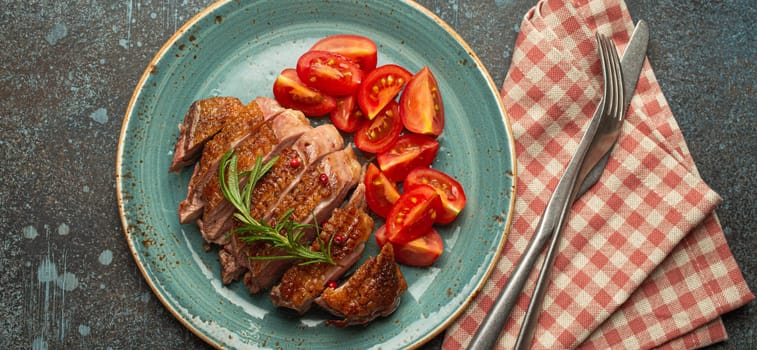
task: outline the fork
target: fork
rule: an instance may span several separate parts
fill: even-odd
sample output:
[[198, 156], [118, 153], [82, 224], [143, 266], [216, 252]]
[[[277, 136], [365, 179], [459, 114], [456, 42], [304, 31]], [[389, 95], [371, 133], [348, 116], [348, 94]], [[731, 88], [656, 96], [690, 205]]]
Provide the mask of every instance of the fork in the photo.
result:
[[596, 111], [575, 153], [553, 193], [538, 224], [536, 231], [506, 284], [469, 345], [468, 349], [492, 349], [502, 329], [521, 293], [540, 254], [550, 237], [557, 234], [576, 195], [576, 187], [579, 177], [583, 179], [588, 171], [580, 174], [588, 151], [594, 140], [602, 120], [623, 114], [623, 92], [621, 66], [613, 45], [608, 45], [608, 39], [598, 33], [597, 39], [600, 58], [603, 71], [603, 94]]
[[[625, 114], [625, 100], [620, 60], [614, 45], [610, 38], [597, 33], [597, 40], [600, 47], [600, 59], [602, 64], [605, 86], [602, 99], [604, 103], [599, 125], [577, 177], [577, 184], [582, 184], [588, 173], [604, 154], [610, 154], [605, 152], [617, 139]], [[558, 250], [560, 234], [567, 215], [567, 209], [561, 214], [543, 263], [527, 310], [514, 349], [526, 349], [530, 347], [537, 320], [543, 303], [543, 299], [549, 283], [549, 278]], [[579, 191], [577, 187], [574, 187], [565, 208], [570, 208]], [[609, 65], [610, 69], [606, 69]]]

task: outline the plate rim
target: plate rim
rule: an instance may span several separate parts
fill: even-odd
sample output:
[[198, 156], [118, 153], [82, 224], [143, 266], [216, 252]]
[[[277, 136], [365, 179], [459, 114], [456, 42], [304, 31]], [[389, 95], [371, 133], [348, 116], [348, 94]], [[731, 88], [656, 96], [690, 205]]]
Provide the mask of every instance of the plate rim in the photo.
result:
[[[200, 329], [183, 317], [161, 292], [148, 273], [140, 256], [130, 236], [131, 229], [126, 214], [123, 189], [124, 146], [131, 119], [137, 100], [142, 93], [146, 82], [155, 66], [175, 44], [181, 36], [209, 14], [235, 0], [218, 0], [206, 6], [188, 20], [170, 36], [150, 60], [135, 86], [123, 116], [116, 153], [116, 197], [121, 225], [131, 254], [145, 282], [164, 307], [179, 322], [196, 336], [214, 348], [223, 349], [224, 345], [204, 333]], [[473, 286], [472, 291], [455, 311], [428, 334], [417, 339], [409, 348], [418, 348], [444, 331], [465, 312], [487, 282], [502, 256], [502, 252], [510, 232], [513, 218], [518, 176], [514, 137], [510, 118], [501, 95], [488, 70], [475, 52], [456, 30], [430, 10], [413, 0], [395, 0], [410, 6], [430, 19], [455, 39], [466, 51], [483, 74], [490, 89], [501, 97], [496, 99], [498, 108], [502, 113], [509, 146], [511, 185], [509, 196], [509, 205], [500, 242], [493, 253], [493, 257], [479, 281]]]

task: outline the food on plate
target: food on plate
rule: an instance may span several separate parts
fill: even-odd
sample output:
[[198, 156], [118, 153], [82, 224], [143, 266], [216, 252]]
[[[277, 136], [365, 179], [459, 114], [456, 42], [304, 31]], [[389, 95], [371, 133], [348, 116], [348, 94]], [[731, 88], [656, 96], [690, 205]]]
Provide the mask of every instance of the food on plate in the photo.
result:
[[[272, 209], [280, 202], [283, 195], [289, 192], [300, 180], [305, 171], [325, 156], [343, 148], [344, 143], [342, 138], [333, 126], [326, 124], [311, 129], [302, 134], [294, 144], [280, 153], [278, 160], [268, 173], [261, 178], [251, 193], [250, 200], [254, 204], [250, 209], [250, 216], [270, 221]], [[222, 269], [222, 280], [226, 284], [236, 280], [249, 269], [249, 263], [245, 251], [247, 245], [239, 241], [237, 236], [232, 235], [230, 241], [218, 252]]]
[[241, 109], [245, 108], [239, 99], [234, 97], [212, 97], [205, 99], [196, 101], [190, 107], [185, 116], [184, 121], [180, 126], [180, 134], [175, 146], [174, 157], [169, 169], [171, 171], [178, 171], [182, 168], [188, 165], [193, 164], [200, 155], [202, 148], [206, 142], [222, 129], [225, 124], [230, 118], [234, 118], [239, 114]]
[[[235, 113], [226, 115], [224, 124], [217, 133], [212, 134], [212, 138], [208, 138], [201, 143], [201, 156], [195, 167], [187, 189], [187, 197], [179, 205], [179, 217], [182, 224], [193, 222], [201, 215], [205, 204], [201, 194], [206, 184], [217, 176], [218, 164], [224, 153], [247, 139], [261, 125], [267, 120], [278, 115], [281, 111], [269, 108], [269, 115], [265, 112], [257, 101], [253, 101], [248, 104], [237, 108]], [[183, 123], [179, 128], [180, 132], [179, 141], [185, 134], [189, 137], [199, 134], [196, 129]], [[173, 164], [185, 164], [180, 167], [171, 167], [175, 172], [191, 163], [177, 161], [177, 157], [182, 157], [181, 153], [174, 153], [174, 159]], [[210, 118], [221, 120], [218, 116]], [[198, 123], [190, 119], [193, 125]]]
[[388, 179], [375, 164], [371, 162], [368, 166], [363, 182], [366, 188], [366, 200], [369, 207], [375, 214], [385, 219], [394, 204], [400, 195], [399, 190], [395, 182]]
[[333, 96], [342, 96], [351, 95], [355, 93], [362, 82], [363, 72], [356, 63], [345, 57], [337, 54], [326, 51], [313, 51], [311, 50], [302, 55], [297, 61], [296, 70], [299, 78], [308, 85], [326, 94]]
[[274, 286], [269, 294], [275, 306], [291, 308], [302, 314], [310, 308], [313, 302], [328, 286], [330, 282], [339, 280], [361, 257], [366, 242], [373, 231], [374, 219], [368, 214], [365, 199], [365, 185], [359, 184], [353, 193], [351, 198], [344, 207], [335, 209], [329, 219], [323, 225], [319, 233], [320, 237], [312, 243], [311, 250], [321, 250], [323, 244], [330, 244], [330, 253], [334, 264], [323, 262], [301, 265], [295, 264], [285, 272], [278, 285]]
[[365, 152], [372, 153], [379, 153], [388, 150], [399, 138], [403, 128], [399, 114], [399, 106], [395, 101], [390, 101], [381, 112], [376, 115], [372, 120], [366, 120], [354, 134], [354, 141], [357, 148]]
[[[370, 38], [345, 33], [324, 38], [297, 59], [294, 68], [284, 68], [273, 83], [273, 98], [259, 97], [245, 105], [234, 97], [211, 97], [194, 102], [184, 117], [170, 170], [175, 172], [195, 163], [186, 196], [179, 206], [180, 223], [196, 223], [208, 249], [217, 246], [223, 284], [242, 280], [251, 294], [267, 290], [274, 305], [305, 313], [315, 303], [341, 319], [328, 322], [338, 326], [364, 324], [394, 311], [408, 286], [397, 263], [418, 267], [434, 265], [444, 249], [442, 237], [433, 225], [452, 223], [466, 203], [463, 188], [453, 177], [431, 168], [441, 145], [437, 139], [444, 131], [444, 111], [441, 93], [431, 69], [426, 66], [414, 74], [397, 64], [377, 65], [377, 46]], [[360, 259], [374, 227], [374, 218], [386, 219], [374, 236], [381, 249], [379, 256], [371, 258], [346, 277]], [[327, 116], [332, 123], [313, 127], [307, 117]], [[356, 150], [343, 139], [344, 133], [351, 133]], [[358, 159], [368, 159], [364, 166]]]
[[388, 243], [393, 246], [395, 258], [399, 263], [410, 266], [425, 267], [433, 265], [441, 255], [444, 249], [442, 237], [435, 229], [431, 228], [428, 232], [417, 238], [407, 243], [393, 243], [389, 242], [386, 232], [386, 226], [384, 225], [377, 229], [374, 235], [378, 246], [381, 247]]
[[377, 68], [369, 73], [364, 79], [363, 83], [358, 90], [358, 103], [361, 109], [370, 121], [381, 111], [386, 107], [389, 102], [394, 101], [408, 80], [412, 77], [412, 73], [400, 66], [395, 64], [387, 64]]
[[[292, 210], [290, 219], [298, 223], [307, 224], [318, 224], [326, 221], [333, 210], [341, 204], [350, 190], [356, 186], [359, 181], [360, 171], [360, 165], [352, 149], [348, 147], [324, 157], [316, 164], [306, 171], [291, 191], [283, 195], [280, 202], [273, 208], [271, 218], [274, 222], [288, 210]], [[279, 279], [286, 269], [295, 262], [291, 259], [268, 259], [283, 253], [279, 248], [262, 245], [257, 245], [246, 250], [246, 257], [261, 257], [261, 259], [249, 259], [249, 269], [244, 276], [244, 283], [252, 293], [272, 287]], [[306, 242], [311, 241], [316, 233], [311, 229], [300, 239]], [[238, 234], [240, 240], [244, 240], [245, 236]]]
[[364, 36], [352, 34], [339, 34], [326, 37], [320, 40], [313, 45], [310, 50], [326, 51], [335, 53], [351, 59], [358, 64], [359, 68], [365, 72], [370, 72], [376, 67], [378, 58], [377, 53], [377, 46], [373, 40]]
[[[292, 144], [306, 132], [313, 129], [302, 113], [291, 110], [285, 110], [272, 117], [260, 125], [251, 136], [240, 142], [234, 148], [235, 153], [239, 167], [244, 170], [251, 169], [258, 157], [262, 157], [262, 161], [265, 162], [277, 156]], [[221, 190], [218, 176], [213, 176], [202, 189], [200, 197], [204, 204], [202, 214], [197, 221], [197, 225], [206, 241], [218, 244], [225, 244], [228, 240], [227, 232], [231, 226], [231, 220], [234, 210], [233, 206], [225, 199]]]
[[418, 167], [409, 173], [404, 182], [404, 189], [411, 190], [419, 186], [428, 185], [432, 187], [439, 193], [442, 204], [442, 209], [437, 217], [436, 222], [440, 224], [448, 224], [454, 221], [466, 203], [466, 196], [462, 186], [459, 182], [450, 176], [438, 170], [432, 168]]
[[386, 316], [392, 313], [399, 305], [400, 297], [407, 289], [407, 284], [398, 266], [395, 262], [393, 249], [392, 245], [387, 244], [383, 246], [378, 256], [372, 257], [357, 269], [355, 273], [343, 284], [335, 288], [328, 288], [316, 299], [316, 303], [333, 314], [343, 318], [339, 320], [332, 320], [328, 323], [338, 326], [358, 325], [367, 323], [380, 316]]
[[337, 105], [335, 109], [330, 112], [330, 119], [333, 125], [340, 130], [348, 133], [357, 131], [365, 121], [363, 114], [356, 102], [356, 98], [355, 95], [341, 96], [337, 100]]
[[379, 153], [376, 158], [378, 164], [381, 170], [386, 177], [391, 180], [397, 182], [404, 180], [408, 173], [412, 170], [418, 168], [426, 168], [431, 165], [437, 154], [439, 147], [439, 142], [434, 138], [423, 135], [408, 133], [400, 136], [393, 146], [386, 151]]
[[306, 85], [299, 77], [296, 70], [291, 68], [287, 68], [282, 71], [275, 81], [273, 87], [273, 93], [277, 100], [282, 106], [300, 111], [309, 116], [321, 116], [327, 114], [336, 108], [337, 101], [335, 97], [326, 94]]
[[439, 195], [435, 189], [430, 186], [422, 185], [408, 191], [404, 191], [400, 196], [391, 209], [386, 219], [387, 233], [387, 239], [393, 243], [406, 243], [415, 239], [428, 232], [435, 222], [441, 208], [441, 200]]
[[433, 74], [428, 67], [424, 67], [412, 77], [405, 88], [400, 100], [400, 113], [404, 125], [407, 130], [416, 133], [437, 136], [442, 133], [444, 126], [444, 108], [439, 87]]
[[[203, 237], [208, 243], [223, 246], [219, 251], [222, 281], [227, 284], [244, 277], [244, 283], [253, 294], [271, 288], [279, 282], [285, 272], [291, 269], [287, 290], [296, 292], [297, 284], [316, 281], [325, 276], [329, 280], [321, 282], [324, 289], [332, 279], [337, 279], [358, 261], [373, 228], [373, 219], [367, 214], [363, 186], [360, 182], [361, 166], [352, 147], [344, 147], [344, 140], [335, 127], [329, 124], [312, 127], [300, 111], [282, 108], [275, 100], [261, 97], [246, 105], [236, 104], [236, 115], [225, 117], [224, 125], [204, 142], [189, 185], [200, 185], [187, 197], [202, 205], [193, 206], [197, 212], [191, 216], [181, 212], [185, 207], [180, 206], [180, 216], [196, 221]], [[296, 301], [292, 295], [282, 296], [282, 286], [277, 286], [279, 301], [283, 304], [291, 301], [288, 307], [304, 311], [321, 292], [312, 292], [308, 295], [300, 294]], [[344, 207], [339, 208], [351, 191], [353, 196]], [[193, 118], [187, 118], [197, 125], [204, 123]], [[181, 129], [183, 135], [189, 135], [186, 125]]]

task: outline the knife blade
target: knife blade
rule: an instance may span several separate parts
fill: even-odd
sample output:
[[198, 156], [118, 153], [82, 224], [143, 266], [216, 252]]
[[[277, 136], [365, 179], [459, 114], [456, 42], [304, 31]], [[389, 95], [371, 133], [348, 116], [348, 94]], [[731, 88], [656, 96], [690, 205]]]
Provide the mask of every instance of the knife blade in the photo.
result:
[[[523, 254], [522, 260], [516, 268], [505, 286], [469, 344], [468, 349], [491, 349], [496, 342], [522, 289], [530, 274], [530, 270], [554, 229], [554, 226], [547, 229], [550, 234], [538, 234], [543, 222], [539, 222], [539, 228]], [[632, 77], [629, 82], [624, 82], [624, 92], [631, 91], [626, 94], [626, 106], [635, 88], [637, 78], [645, 56], [648, 34], [648, 29], [644, 21], [639, 21], [629, 44], [621, 60], [621, 67], [624, 76]], [[577, 193], [582, 194], [599, 179], [607, 160], [610, 151], [609, 148], [605, 155], [600, 159], [590, 162], [593, 166], [581, 166], [581, 171], [585, 168], [593, 170], [580, 173], [575, 183], [582, 185]], [[585, 137], [593, 137], [598, 127], [598, 118], [594, 118], [587, 129]], [[629, 56], [632, 52], [636, 52], [634, 60]], [[531, 255], [530, 261], [523, 261], [525, 257]], [[641, 54], [641, 60], [637, 57]], [[635, 49], [628, 49], [635, 46]], [[642, 44], [637, 43], [640, 40]]]
[[[557, 256], [559, 243], [560, 231], [567, 216], [567, 209], [561, 216], [556, 226], [557, 230], [553, 235], [540, 272], [514, 348], [518, 350], [527, 349], [531, 345], [533, 334], [547, 288], [554, 260]], [[637, 24], [621, 59], [621, 68], [624, 79], [624, 113], [626, 113], [635, 90], [646, 55], [649, 34], [646, 21], [640, 20]], [[599, 180], [613, 149], [617, 139], [617, 134], [615, 140], [593, 140], [578, 176], [577, 183], [581, 185], [573, 199], [574, 200], [582, 195]], [[603, 128], [602, 122], [598, 128]], [[567, 205], [568, 209], [572, 204], [571, 203]]]

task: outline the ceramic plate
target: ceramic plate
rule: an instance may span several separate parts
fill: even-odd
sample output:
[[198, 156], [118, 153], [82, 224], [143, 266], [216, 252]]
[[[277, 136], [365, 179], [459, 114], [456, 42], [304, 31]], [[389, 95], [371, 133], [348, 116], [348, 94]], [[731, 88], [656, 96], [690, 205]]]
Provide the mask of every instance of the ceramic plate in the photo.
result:
[[[186, 24], [159, 51], [137, 85], [124, 119], [117, 157], [117, 191], [123, 227], [136, 262], [153, 291], [175, 317], [199, 337], [218, 348], [305, 348], [309, 349], [417, 347], [437, 335], [464, 310], [491, 272], [502, 248], [510, 222], [514, 190], [514, 156], [511, 130], [495, 84], [468, 45], [433, 13], [410, 1], [270, 1], [224, 1], [207, 8]], [[379, 64], [397, 63], [414, 72], [427, 65], [436, 75], [445, 103], [446, 127], [440, 139], [441, 149], [433, 166], [453, 175], [463, 184], [469, 202], [454, 224], [438, 228], [445, 242], [445, 252], [432, 268], [401, 267], [410, 287], [396, 312], [365, 327], [338, 328], [325, 325], [328, 315], [317, 310], [300, 317], [273, 307], [266, 293], [251, 297], [242, 284], [221, 285], [216, 251], [205, 252], [197, 227], [178, 223], [177, 204], [185, 198], [191, 167], [178, 174], [168, 172], [179, 124], [192, 101], [215, 95], [236, 96], [246, 103], [259, 95], [270, 96], [274, 79], [283, 68], [294, 66], [297, 58], [318, 39], [336, 33], [357, 33], [374, 39], [379, 47]], [[365, 255], [375, 255], [377, 251], [372, 238]]]

